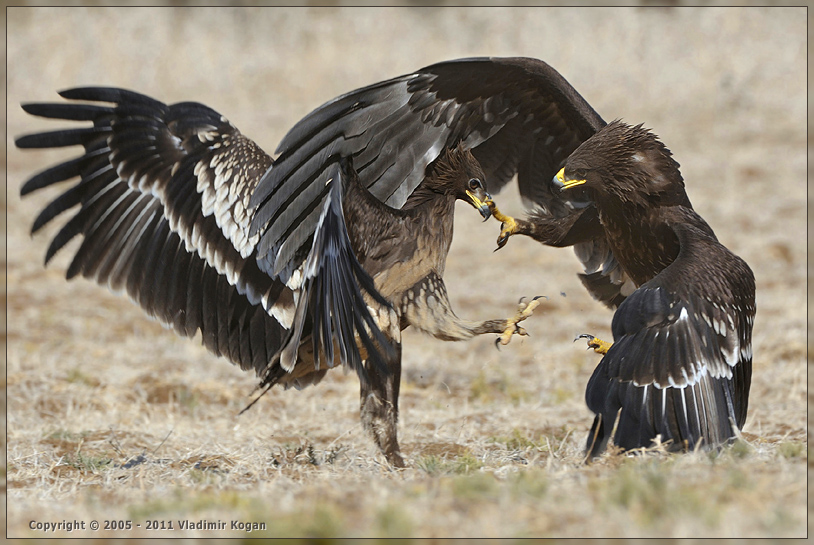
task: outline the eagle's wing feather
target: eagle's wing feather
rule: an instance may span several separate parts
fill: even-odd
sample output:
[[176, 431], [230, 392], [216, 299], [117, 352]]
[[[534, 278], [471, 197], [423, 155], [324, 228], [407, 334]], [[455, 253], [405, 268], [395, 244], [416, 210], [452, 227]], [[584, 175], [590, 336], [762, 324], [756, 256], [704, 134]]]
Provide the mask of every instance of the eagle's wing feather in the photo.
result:
[[733, 427], [741, 428], [745, 420], [752, 361], [751, 332], [755, 309], [753, 276], [747, 265], [717, 242], [709, 233], [688, 225], [673, 225], [681, 245], [678, 257], [657, 276], [634, 291], [617, 309], [612, 324], [614, 342], [592, 376], [587, 388], [586, 399], [590, 409], [600, 416], [594, 426], [606, 426], [592, 450], [600, 453], [610, 434], [617, 412], [621, 409], [615, 441], [624, 448], [646, 445], [660, 433], [662, 441], [672, 441], [676, 447], [694, 448], [701, 441], [705, 446], [721, 444], [733, 436]]
[[[280, 365], [289, 371], [295, 366], [304, 328], [310, 330], [316, 369], [319, 370], [323, 358], [329, 368], [334, 364], [334, 341], [340, 350], [340, 358], [364, 378], [363, 359], [370, 357], [382, 376], [390, 374], [380, 354], [383, 350], [386, 358], [392, 358], [395, 350], [391, 342], [382, 332], [368, 309], [368, 305], [377, 305], [382, 312], [388, 312], [391, 306], [376, 290], [373, 279], [361, 266], [355, 257], [345, 222], [342, 204], [344, 183], [354, 174], [343, 160], [329, 171], [328, 194], [320, 214], [314, 241], [304, 266], [301, 299], [289, 334], [284, 343], [280, 358]], [[367, 354], [361, 354], [354, 340], [354, 335], [358, 335]], [[369, 302], [364, 298], [363, 291], [369, 298]]]
[[[341, 157], [352, 157], [362, 183], [377, 199], [399, 209], [424, 176], [426, 167], [446, 148], [463, 141], [482, 165], [492, 192], [499, 190], [517, 174], [520, 193], [528, 205], [558, 216], [572, 213], [574, 206], [590, 206], [590, 202], [568, 202], [549, 184], [570, 153], [606, 123], [558, 72], [540, 60], [523, 58], [470, 58], [440, 63], [347, 93], [317, 108], [296, 124], [280, 142], [277, 161], [262, 179], [250, 202], [258, 207], [248, 235], [253, 236], [263, 233], [257, 247], [262, 268], [285, 279], [292, 263], [301, 260], [307, 251], [307, 244], [280, 252], [280, 241], [291, 229], [290, 219], [282, 213], [284, 203], [287, 215], [299, 214], [299, 240], [308, 241], [314, 234], [325, 193], [313, 188], [324, 183], [326, 169]], [[610, 304], [617, 304], [622, 283], [616, 261], [604, 239], [575, 248], [588, 276], [584, 281], [589, 290]]]
[[[23, 136], [15, 141], [20, 148], [83, 145], [85, 154], [36, 174], [20, 189], [23, 195], [78, 176], [80, 180], [52, 201], [34, 221], [34, 232], [67, 210], [80, 206], [55, 236], [46, 254], [46, 262], [70, 240], [80, 234], [84, 238], [66, 274], [69, 278], [79, 274], [127, 293], [150, 314], [188, 337], [200, 331], [205, 345], [217, 354], [224, 354], [242, 367], [263, 374], [280, 351], [294, 319], [300, 288], [299, 282], [289, 284], [266, 273], [257, 262], [255, 246], [261, 234], [248, 235], [254, 209], [248, 204], [260, 178], [274, 161], [217, 112], [202, 104], [187, 102], [169, 105], [140, 94], [118, 88], [75, 88], [60, 93], [64, 98], [85, 102], [52, 104], [44, 103], [25, 104], [25, 111], [41, 117], [94, 122], [92, 127], [60, 130]], [[355, 295], [352, 291], [336, 294], [320, 308], [331, 313], [334, 305], [346, 305]], [[342, 356], [356, 350], [352, 334], [343, 336]], [[305, 301], [299, 311], [310, 318], [316, 310]], [[352, 255], [342, 266], [351, 266], [356, 258]], [[293, 264], [292, 271], [303, 267], [303, 260]], [[311, 240], [307, 235], [301, 239], [307, 247]], [[370, 317], [366, 308], [355, 309]]]

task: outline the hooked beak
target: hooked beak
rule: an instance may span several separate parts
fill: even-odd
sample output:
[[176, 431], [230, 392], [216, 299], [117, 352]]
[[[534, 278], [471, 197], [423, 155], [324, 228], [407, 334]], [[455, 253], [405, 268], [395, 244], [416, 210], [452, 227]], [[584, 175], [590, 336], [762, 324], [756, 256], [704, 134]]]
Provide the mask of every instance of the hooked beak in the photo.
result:
[[470, 200], [470, 202], [480, 213], [484, 219], [484, 221], [488, 220], [491, 216], [491, 211], [487, 203], [492, 199], [489, 193], [484, 193], [484, 199], [482, 200], [474, 193], [466, 189], [466, 193]]
[[553, 181], [554, 185], [562, 191], [579, 185], [585, 184], [587, 180], [565, 180], [564, 169], [562, 167], [555, 177]]

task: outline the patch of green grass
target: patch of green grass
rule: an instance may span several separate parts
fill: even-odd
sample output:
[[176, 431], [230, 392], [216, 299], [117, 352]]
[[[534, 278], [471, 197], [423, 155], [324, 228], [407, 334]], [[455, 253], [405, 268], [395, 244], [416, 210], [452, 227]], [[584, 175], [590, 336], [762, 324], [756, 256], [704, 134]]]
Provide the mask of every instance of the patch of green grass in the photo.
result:
[[199, 405], [200, 397], [198, 393], [191, 389], [185, 386], [179, 386], [175, 391], [176, 401], [180, 406], [188, 411], [192, 411]]
[[191, 468], [187, 474], [187, 475], [191, 482], [200, 485], [209, 485], [218, 483], [223, 481], [223, 477], [222, 472], [209, 469], [203, 469]]
[[490, 442], [504, 444], [508, 450], [523, 450], [531, 448], [544, 453], [557, 450], [565, 440], [574, 430], [565, 425], [561, 425], [559, 428], [547, 429], [543, 432], [536, 431], [530, 432], [524, 431], [517, 428], [512, 429], [510, 435], [491, 436]]
[[530, 398], [530, 393], [514, 384], [507, 376], [505, 372], [500, 371], [497, 377], [489, 378], [482, 369], [470, 385], [470, 390], [469, 397], [470, 401], [490, 402], [508, 400], [515, 405]]
[[573, 390], [559, 387], [556, 387], [550, 394], [551, 399], [554, 405], [558, 405], [573, 398], [575, 394]]
[[128, 515], [135, 520], [144, 520], [158, 516], [173, 514], [187, 515], [192, 514], [200, 510], [214, 507], [220, 509], [236, 509], [240, 510], [250, 507], [250, 502], [246, 497], [236, 492], [208, 492], [204, 491], [190, 495], [187, 490], [176, 489], [170, 497], [152, 500], [131, 508]]
[[77, 383], [92, 387], [98, 387], [100, 384], [100, 380], [96, 377], [90, 376], [86, 374], [79, 368], [74, 368], [69, 370], [65, 380], [70, 383]]
[[45, 440], [50, 440], [74, 442], [78, 442], [86, 437], [91, 432], [74, 432], [64, 429], [58, 429], [45, 434], [43, 438]]
[[495, 436], [489, 439], [491, 442], [505, 444], [507, 449], [512, 450], [523, 450], [527, 448], [540, 448], [546, 443], [541, 436], [536, 441], [526, 433], [517, 428], [513, 428], [510, 435], [506, 436]]
[[507, 482], [507, 488], [514, 498], [522, 497], [529, 497], [537, 500], [541, 499], [545, 496], [549, 489], [550, 484], [548, 472], [540, 468], [529, 468], [531, 469], [516, 472], [511, 475]]
[[798, 442], [782, 442], [778, 444], [777, 449], [778, 454], [784, 458], [791, 459], [805, 457], [807, 453], [806, 444]]
[[430, 475], [436, 475], [441, 473], [445, 470], [447, 462], [435, 455], [426, 455], [417, 459], [416, 463], [416, 467], [424, 471]]
[[393, 504], [389, 504], [378, 510], [375, 516], [374, 525], [377, 536], [384, 538], [403, 538], [411, 536], [415, 527], [414, 522], [402, 508]]
[[[216, 512], [221, 520], [240, 520], [246, 522], [264, 522], [267, 530], [252, 532], [251, 537], [304, 538], [320, 540], [346, 534], [346, 516], [347, 506], [331, 501], [319, 501], [291, 511], [275, 510], [269, 511], [267, 505], [259, 504], [243, 491], [202, 490], [190, 495], [189, 489], [178, 488], [165, 498], [149, 501], [139, 506], [132, 507], [128, 512], [131, 519], [141, 521], [158, 517], [196, 520], [200, 513]], [[383, 533], [401, 534], [411, 527], [411, 522], [401, 513], [385, 508], [376, 517], [376, 528]]]
[[731, 444], [718, 449], [713, 449], [707, 452], [707, 457], [712, 461], [718, 461], [741, 460], [751, 457], [755, 453], [755, 449], [745, 441], [738, 439]]
[[423, 456], [416, 461], [416, 467], [433, 476], [452, 474], [467, 474], [475, 471], [479, 469], [483, 466], [482, 462], [470, 452], [466, 451], [461, 455], [452, 460], [443, 459], [435, 455], [431, 455]]
[[106, 469], [112, 467], [112, 460], [108, 458], [84, 454], [84, 453], [79, 452], [73, 455], [67, 455], [64, 459], [66, 464], [81, 471], [95, 473], [103, 469]]
[[261, 515], [255, 512], [250, 520], [266, 522], [267, 530], [258, 534], [259, 536], [279, 538], [306, 538], [309, 543], [331, 543], [333, 538], [347, 534], [345, 510], [340, 504], [319, 502], [315, 505], [290, 512], [268, 514], [268, 511]]
[[451, 482], [451, 489], [455, 499], [464, 500], [495, 499], [499, 492], [499, 484], [492, 474], [479, 472], [471, 475], [464, 475], [455, 477]]
[[299, 520], [304, 519], [304, 523], [302, 527], [304, 530], [304, 536], [311, 538], [332, 538], [344, 534], [344, 517], [340, 508], [334, 504], [325, 504], [323, 503], [316, 506], [310, 519], [306, 516], [299, 515], [294, 517], [295, 524]]
[[486, 374], [481, 370], [470, 385], [470, 389], [469, 400], [482, 400], [487, 401], [490, 397], [492, 392], [492, 388], [486, 377]]
[[481, 461], [470, 452], [466, 451], [465, 453], [455, 459], [453, 467], [453, 473], [460, 474], [467, 474], [480, 469], [483, 465]]
[[755, 449], [745, 441], [741, 440], [736, 440], [731, 446], [725, 449], [731, 456], [737, 459], [743, 459], [748, 457], [754, 454]]
[[711, 524], [720, 519], [720, 506], [710, 500], [711, 495], [708, 487], [687, 481], [680, 470], [676, 470], [673, 458], [649, 460], [632, 458], [624, 461], [620, 468], [589, 487], [592, 491], [596, 502], [605, 510], [621, 509], [643, 526], [652, 526], [665, 521], [674, 521], [686, 516], [704, 516]]
[[728, 496], [726, 499], [735, 499], [731, 497], [743, 490], [752, 489], [754, 482], [750, 479], [750, 475], [740, 467], [731, 467], [728, 472], [724, 487], [724, 494]]

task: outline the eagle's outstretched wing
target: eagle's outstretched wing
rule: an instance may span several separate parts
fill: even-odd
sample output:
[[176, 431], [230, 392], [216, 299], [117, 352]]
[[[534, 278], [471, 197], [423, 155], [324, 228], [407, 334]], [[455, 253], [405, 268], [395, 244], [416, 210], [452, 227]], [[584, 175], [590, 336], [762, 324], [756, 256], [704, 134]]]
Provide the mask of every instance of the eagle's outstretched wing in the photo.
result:
[[[341, 157], [352, 156], [362, 184], [381, 201], [399, 209], [424, 176], [425, 168], [446, 148], [463, 140], [483, 167], [491, 192], [497, 191], [517, 174], [520, 193], [528, 205], [559, 217], [591, 204], [575, 191], [565, 200], [550, 182], [569, 154], [606, 123], [558, 72], [542, 61], [526, 58], [475, 58], [443, 62], [347, 93], [317, 108], [294, 126], [279, 144], [275, 166], [266, 173], [250, 201], [258, 206], [248, 237], [260, 236], [257, 248], [262, 269], [286, 279], [308, 250], [308, 242], [315, 229], [327, 188], [314, 181], [323, 179], [328, 168]], [[618, 294], [625, 279], [604, 238], [574, 247], [585, 269], [583, 281], [594, 296], [615, 307], [623, 298]]]
[[587, 387], [586, 398], [589, 408], [597, 414], [587, 447], [590, 454], [595, 456], [604, 450], [619, 412], [614, 440], [617, 445], [627, 449], [649, 444], [658, 435], [673, 448], [721, 445], [735, 435], [734, 429], [742, 427], [746, 419], [752, 364], [751, 332], [755, 313], [754, 278], [746, 263], [719, 244], [711, 233], [690, 225], [673, 225], [681, 247], [678, 257], [667, 268], [633, 292], [619, 307], [614, 316], [612, 326], [614, 342], [596, 369]]
[[[342, 191], [331, 192], [327, 177], [319, 181], [324, 188], [316, 241], [313, 234], [301, 242], [310, 251], [292, 265], [286, 278], [269, 274], [257, 258], [257, 243], [266, 231], [249, 232], [255, 211], [249, 202], [262, 176], [274, 163], [271, 157], [241, 133], [224, 116], [201, 104], [188, 102], [167, 105], [143, 95], [115, 88], [76, 88], [59, 93], [68, 100], [86, 101], [78, 103], [35, 103], [22, 106], [28, 113], [42, 117], [92, 122], [94, 126], [27, 135], [16, 139], [20, 148], [43, 148], [83, 145], [85, 154], [36, 174], [22, 186], [22, 195], [75, 177], [80, 180], [51, 202], [34, 222], [33, 232], [74, 206], [80, 207], [55, 236], [46, 254], [46, 262], [71, 239], [80, 234], [84, 238], [67, 272], [68, 279], [80, 274], [129, 295], [150, 314], [188, 337], [200, 331], [207, 348], [262, 376], [290, 342], [292, 324], [320, 331], [320, 346], [329, 357], [328, 366], [333, 365], [333, 339], [339, 343], [341, 361], [364, 373], [354, 334], [359, 333], [368, 354], [387, 347], [366, 306], [359, 304], [366, 292], [370, 300], [386, 305], [350, 250], [344, 223], [334, 213]], [[313, 297], [300, 296], [306, 276], [312, 284], [342, 286], [316, 307]], [[361, 319], [338, 330], [336, 322], [324, 319], [344, 308], [352, 308]], [[296, 364], [297, 350], [288, 353], [288, 365]], [[303, 273], [309, 255], [313, 271]], [[313, 358], [319, 364], [320, 351]]]

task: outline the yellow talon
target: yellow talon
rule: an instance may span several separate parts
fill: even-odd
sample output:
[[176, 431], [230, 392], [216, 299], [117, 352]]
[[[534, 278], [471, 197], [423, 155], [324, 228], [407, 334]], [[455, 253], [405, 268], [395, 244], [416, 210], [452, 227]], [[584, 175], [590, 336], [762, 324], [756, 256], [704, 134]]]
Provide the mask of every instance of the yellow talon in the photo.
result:
[[595, 336], [588, 334], [583, 334], [575, 338], [575, 341], [581, 338], [588, 339], [588, 348], [593, 350], [597, 353], [604, 355], [608, 352], [613, 343], [607, 342], [597, 338]]
[[537, 296], [528, 303], [523, 303], [523, 299], [521, 299], [518, 309], [514, 317], [508, 320], [508, 326], [498, 338], [495, 344], [506, 345], [510, 342], [513, 335], [528, 336], [528, 332], [517, 324], [532, 315], [535, 308], [541, 304], [542, 300], [546, 296]]
[[516, 233], [518, 226], [517, 222], [513, 217], [504, 215], [493, 201], [490, 199], [486, 202], [494, 218], [501, 222], [501, 232], [497, 240], [498, 248], [502, 248], [507, 242], [510, 236]]

